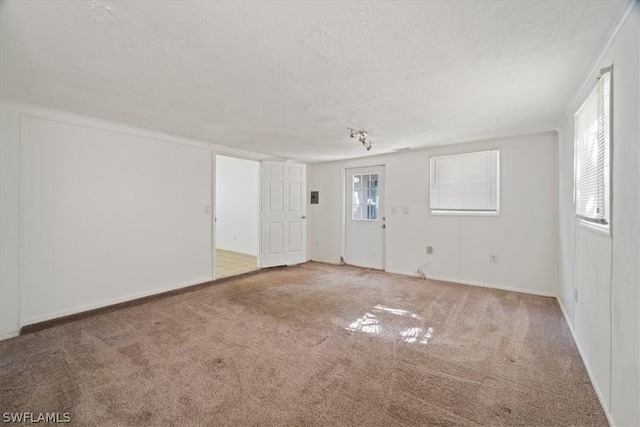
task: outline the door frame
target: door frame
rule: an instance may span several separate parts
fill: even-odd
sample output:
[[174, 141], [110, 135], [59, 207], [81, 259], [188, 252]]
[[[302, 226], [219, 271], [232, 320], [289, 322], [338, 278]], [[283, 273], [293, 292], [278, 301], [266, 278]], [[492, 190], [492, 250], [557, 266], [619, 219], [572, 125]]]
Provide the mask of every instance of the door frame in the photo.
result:
[[262, 246], [262, 223], [261, 219], [262, 205], [262, 158], [255, 157], [243, 156], [219, 150], [211, 150], [212, 156], [212, 164], [211, 175], [212, 189], [211, 204], [212, 208], [211, 221], [212, 225], [211, 232], [212, 258], [212, 280], [217, 280], [216, 276], [217, 258], [216, 260], [217, 238], [217, 206], [216, 202], [217, 192], [217, 156], [221, 156], [230, 157], [242, 160], [253, 161], [257, 162], [259, 169], [257, 187], [258, 185], [258, 216], [256, 219], [258, 223], [258, 237], [257, 260], [257, 268], [262, 269], [262, 262], [260, 254]]
[[210, 179], [212, 184], [211, 193], [211, 234], [212, 256], [212, 280], [216, 280], [217, 259], [216, 258], [217, 243], [216, 239], [217, 215], [217, 207], [216, 203], [217, 191], [217, 182], [216, 178], [217, 170], [217, 153], [215, 150], [211, 150], [212, 162], [211, 175]]
[[[374, 167], [384, 167], [384, 172], [383, 176], [384, 184], [384, 204], [383, 217], [387, 218], [388, 193], [387, 184], [387, 166], [385, 162], [377, 163], [370, 163], [360, 164], [356, 162], [340, 166], [341, 180], [340, 178], [341, 188], [340, 192], [341, 196], [341, 210], [340, 233], [340, 258], [343, 262], [346, 258], [346, 219], [347, 215], [346, 192], [346, 175], [347, 169]], [[387, 263], [388, 245], [386, 235], [386, 229], [385, 227], [383, 242], [383, 267], [382, 271], [387, 271]]]

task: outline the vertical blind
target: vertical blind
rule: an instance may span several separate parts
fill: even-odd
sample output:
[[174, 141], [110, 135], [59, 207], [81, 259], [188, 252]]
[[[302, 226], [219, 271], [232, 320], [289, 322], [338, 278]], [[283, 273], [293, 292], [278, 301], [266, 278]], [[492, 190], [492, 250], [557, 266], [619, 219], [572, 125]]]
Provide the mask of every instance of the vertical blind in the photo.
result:
[[494, 212], [498, 210], [498, 160], [499, 150], [431, 157], [430, 206], [431, 211], [479, 211]]
[[577, 216], [586, 220], [607, 225], [609, 221], [609, 130], [610, 102], [610, 70], [601, 75], [594, 89], [575, 114], [574, 145], [574, 180], [576, 212]]

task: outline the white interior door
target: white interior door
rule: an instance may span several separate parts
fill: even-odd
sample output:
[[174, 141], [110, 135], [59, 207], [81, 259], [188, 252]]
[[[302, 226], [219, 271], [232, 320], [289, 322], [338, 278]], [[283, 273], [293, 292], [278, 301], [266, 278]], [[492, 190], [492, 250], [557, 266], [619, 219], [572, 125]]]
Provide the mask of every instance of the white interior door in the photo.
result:
[[378, 269], [384, 269], [385, 210], [384, 205], [384, 166], [373, 166], [375, 167], [352, 168], [346, 170], [345, 207], [346, 205], [345, 240], [346, 248], [345, 259], [346, 264]]
[[306, 165], [269, 161], [262, 161], [261, 193], [261, 267], [298, 264], [307, 261], [306, 252], [306, 169]]

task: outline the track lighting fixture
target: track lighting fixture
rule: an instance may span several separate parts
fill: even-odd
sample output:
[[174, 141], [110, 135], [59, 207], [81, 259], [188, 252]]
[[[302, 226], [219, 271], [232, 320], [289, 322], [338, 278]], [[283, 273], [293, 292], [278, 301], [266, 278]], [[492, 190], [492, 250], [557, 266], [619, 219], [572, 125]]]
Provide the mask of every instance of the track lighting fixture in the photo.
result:
[[366, 149], [368, 152], [372, 147], [373, 141], [370, 140], [366, 138], [367, 134], [368, 133], [364, 130], [359, 130], [351, 128], [346, 128], [350, 130], [350, 136], [351, 138], [355, 138], [357, 137], [358, 139]]

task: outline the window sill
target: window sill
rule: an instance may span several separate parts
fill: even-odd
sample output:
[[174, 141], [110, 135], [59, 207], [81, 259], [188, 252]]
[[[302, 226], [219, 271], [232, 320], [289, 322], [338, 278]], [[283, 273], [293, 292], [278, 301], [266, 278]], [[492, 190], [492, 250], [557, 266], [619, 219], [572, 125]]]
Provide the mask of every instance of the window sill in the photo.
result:
[[453, 210], [449, 211], [441, 210], [430, 210], [430, 214], [436, 216], [500, 216], [499, 211], [457, 211]]
[[590, 222], [584, 220], [580, 218], [577, 218], [578, 223], [581, 227], [585, 229], [593, 232], [599, 234], [609, 237], [611, 236], [610, 225], [603, 225]]

